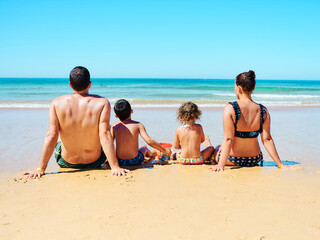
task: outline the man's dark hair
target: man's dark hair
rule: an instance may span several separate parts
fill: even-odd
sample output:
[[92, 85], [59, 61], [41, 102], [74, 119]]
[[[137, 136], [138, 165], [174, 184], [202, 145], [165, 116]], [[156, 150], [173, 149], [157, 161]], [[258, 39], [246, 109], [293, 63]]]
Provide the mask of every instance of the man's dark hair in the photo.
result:
[[114, 111], [115, 113], [121, 121], [123, 121], [129, 118], [131, 113], [131, 107], [130, 103], [126, 100], [125, 99], [121, 99], [117, 101], [114, 106]]
[[88, 86], [90, 82], [90, 74], [88, 70], [85, 67], [79, 66], [76, 67], [71, 70], [69, 78], [70, 79], [70, 83], [73, 89], [77, 91], [81, 91], [86, 89]]

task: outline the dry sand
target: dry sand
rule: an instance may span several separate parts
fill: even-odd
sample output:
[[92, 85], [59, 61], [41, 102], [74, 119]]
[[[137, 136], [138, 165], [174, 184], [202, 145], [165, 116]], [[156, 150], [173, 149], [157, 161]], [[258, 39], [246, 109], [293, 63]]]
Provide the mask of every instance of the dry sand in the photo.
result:
[[283, 170], [271, 167], [238, 168], [228, 169], [223, 173], [213, 173], [207, 170], [208, 165], [196, 166], [185, 166], [176, 164], [162, 166], [156, 165], [134, 170], [125, 177], [110, 177], [110, 170], [74, 171], [47, 175], [39, 180], [27, 180], [19, 175], [2, 177], [0, 200], [0, 239], [139, 239], [320, 239], [320, 187], [319, 169], [314, 168], [301, 171]]

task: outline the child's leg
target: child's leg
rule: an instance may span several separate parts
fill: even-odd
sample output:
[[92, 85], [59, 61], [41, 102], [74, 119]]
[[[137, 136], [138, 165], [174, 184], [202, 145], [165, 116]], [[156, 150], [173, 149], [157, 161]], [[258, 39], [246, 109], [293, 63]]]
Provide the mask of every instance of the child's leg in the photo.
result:
[[143, 153], [142, 154], [145, 156], [143, 157], [155, 157], [157, 154], [156, 150], [151, 151], [146, 147], [148, 146], [144, 145], [140, 148], [139, 147], [139, 151]]
[[205, 162], [208, 159], [210, 159], [214, 151], [214, 148], [210, 141], [209, 137], [207, 136], [205, 137], [204, 146], [207, 147], [203, 150], [201, 152], [202, 155]]

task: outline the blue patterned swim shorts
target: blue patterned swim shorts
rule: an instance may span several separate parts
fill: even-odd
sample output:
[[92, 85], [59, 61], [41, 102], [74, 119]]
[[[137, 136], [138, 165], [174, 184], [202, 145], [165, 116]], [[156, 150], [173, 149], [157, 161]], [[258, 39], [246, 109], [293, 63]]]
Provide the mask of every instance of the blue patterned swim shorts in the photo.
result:
[[144, 156], [142, 152], [138, 151], [138, 155], [134, 158], [130, 159], [120, 159], [118, 158], [119, 165], [122, 166], [133, 166], [142, 164], [144, 160]]

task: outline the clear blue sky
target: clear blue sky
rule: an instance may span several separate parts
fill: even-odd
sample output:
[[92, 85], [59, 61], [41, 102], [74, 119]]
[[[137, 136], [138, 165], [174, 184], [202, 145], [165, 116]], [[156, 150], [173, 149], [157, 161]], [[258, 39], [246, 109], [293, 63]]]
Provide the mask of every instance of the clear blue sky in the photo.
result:
[[251, 69], [255, 70], [258, 78], [263, 79], [320, 79], [320, 1], [294, 1], [267, 0], [261, 1], [221, 1], [183, 0], [141, 1], [137, 0], [87, 1], [57, 0], [53, 1], [0, 0], [0, 77], [67, 77], [73, 67], [79, 65], [87, 67], [93, 77], [101, 77], [204, 78], [233, 78], [239, 73]]

